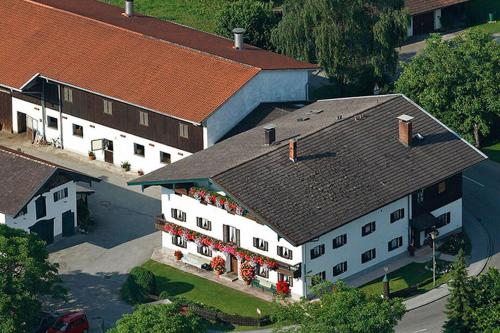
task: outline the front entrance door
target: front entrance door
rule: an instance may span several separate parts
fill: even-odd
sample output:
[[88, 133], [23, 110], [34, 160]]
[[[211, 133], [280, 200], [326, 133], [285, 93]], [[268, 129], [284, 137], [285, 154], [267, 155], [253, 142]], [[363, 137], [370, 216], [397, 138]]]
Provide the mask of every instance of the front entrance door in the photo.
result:
[[230, 266], [230, 271], [235, 273], [238, 274], [238, 260], [235, 256], [231, 255], [230, 256], [230, 262], [231, 268]]
[[411, 239], [410, 244], [416, 247], [420, 247], [421, 243], [420, 238], [420, 231], [416, 230], [415, 228], [411, 228]]
[[27, 128], [27, 117], [25, 113], [17, 112], [17, 133], [21, 133], [26, 132]]
[[63, 213], [62, 216], [62, 235], [65, 237], [74, 235], [75, 231], [74, 217], [74, 213], [70, 210], [68, 211]]
[[42, 220], [38, 222], [31, 227], [29, 228], [31, 233], [37, 234], [38, 236], [48, 244], [49, 244], [53, 243], [54, 239], [54, 219], [50, 219], [48, 220]]
[[109, 140], [105, 140], [104, 154], [104, 158], [105, 162], [113, 164], [114, 163], [113, 152], [113, 141]]

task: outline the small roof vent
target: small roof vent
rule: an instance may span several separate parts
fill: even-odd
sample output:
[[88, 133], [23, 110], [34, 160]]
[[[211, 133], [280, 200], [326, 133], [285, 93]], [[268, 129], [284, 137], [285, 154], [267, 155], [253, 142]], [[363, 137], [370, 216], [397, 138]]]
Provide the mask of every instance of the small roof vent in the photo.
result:
[[301, 117], [296, 119], [298, 120], [296, 121], [301, 122], [306, 121], [310, 119], [309, 117]]
[[264, 126], [265, 134], [264, 141], [265, 139], [265, 145], [272, 145], [276, 140], [276, 126], [273, 124], [269, 124]]
[[243, 38], [244, 40], [244, 35], [246, 31], [244, 28], [234, 28], [232, 31], [234, 35], [234, 48], [237, 50], [242, 50], [244, 47]]
[[416, 133], [414, 136], [415, 139], [420, 140], [418, 141], [424, 140], [425, 137], [420, 133]]
[[307, 113], [310, 114], [319, 114], [323, 112], [325, 110], [319, 109], [313, 109], [315, 110], [311, 110]]
[[337, 120], [342, 120], [343, 116], [341, 115], [337, 115]]

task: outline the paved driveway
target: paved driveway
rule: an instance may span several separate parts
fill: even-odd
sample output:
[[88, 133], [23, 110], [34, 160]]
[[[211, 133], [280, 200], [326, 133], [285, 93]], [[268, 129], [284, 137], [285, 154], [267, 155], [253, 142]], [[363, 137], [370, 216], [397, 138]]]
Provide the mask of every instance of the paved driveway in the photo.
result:
[[159, 232], [154, 232], [153, 217], [160, 213], [159, 189], [155, 188], [147, 189], [143, 194], [139, 187], [128, 187], [125, 182], [137, 176], [132, 173], [124, 173], [119, 168], [100, 162], [90, 162], [84, 157], [51, 147], [36, 147], [18, 137], [0, 133], [0, 144], [16, 149], [20, 148], [25, 152], [67, 167], [87, 173], [103, 180], [92, 187], [96, 193], [89, 197], [89, 207], [97, 225], [95, 231], [86, 235], [78, 234], [72, 237], [62, 239], [49, 247], [51, 261], [59, 263], [61, 276], [69, 293], [68, 302], [45, 303], [50, 309], [61, 312], [72, 310], [82, 309], [88, 314], [91, 324], [101, 322], [96, 318], [102, 318], [107, 329], [126, 312], [132, 311], [131, 307], [120, 300], [119, 289], [130, 269], [150, 258], [154, 247], [160, 246], [161, 240]]

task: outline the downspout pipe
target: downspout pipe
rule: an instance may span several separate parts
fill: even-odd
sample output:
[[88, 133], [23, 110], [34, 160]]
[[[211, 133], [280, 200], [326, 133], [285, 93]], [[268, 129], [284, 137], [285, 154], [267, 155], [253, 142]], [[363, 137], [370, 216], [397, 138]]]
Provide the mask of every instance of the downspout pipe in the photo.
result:
[[41, 99], [42, 117], [42, 136], [45, 141], [46, 139], [46, 129], [45, 131], [46, 123], [46, 118], [45, 99], [45, 80], [42, 80], [42, 86]]

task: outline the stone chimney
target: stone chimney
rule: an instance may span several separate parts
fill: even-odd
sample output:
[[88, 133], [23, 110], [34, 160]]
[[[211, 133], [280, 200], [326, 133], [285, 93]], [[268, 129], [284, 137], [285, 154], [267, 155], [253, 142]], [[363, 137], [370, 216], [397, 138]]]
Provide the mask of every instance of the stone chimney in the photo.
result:
[[242, 50], [244, 47], [243, 38], [244, 40], [244, 35], [246, 31], [244, 28], [236, 28], [231, 31], [234, 33], [234, 48], [237, 50]]
[[276, 140], [276, 132], [275, 125], [271, 124], [264, 126], [265, 134], [265, 145], [272, 145]]
[[130, 17], [134, 16], [134, 5], [133, 0], [125, 0], [125, 16]]
[[402, 115], [396, 118], [399, 120], [399, 138], [400, 142], [404, 144], [406, 146], [411, 146], [413, 134], [412, 133], [412, 121], [414, 118], [408, 115]]
[[296, 162], [297, 160], [297, 140], [295, 139], [290, 139], [289, 142], [289, 158], [292, 162]]

